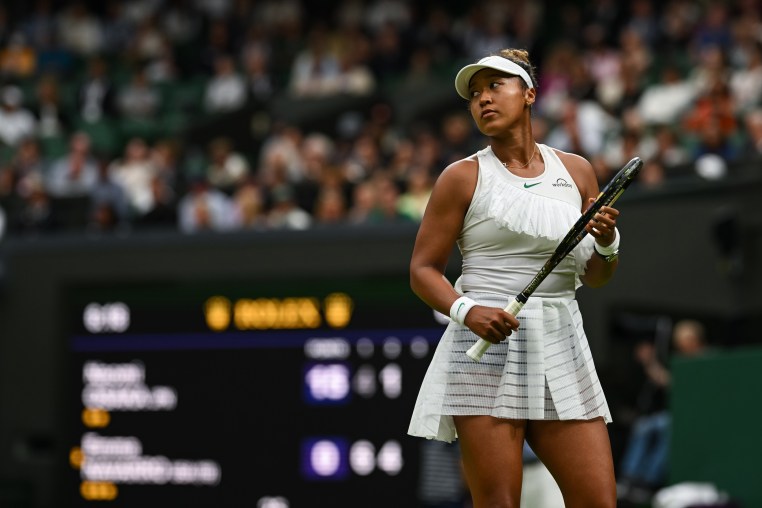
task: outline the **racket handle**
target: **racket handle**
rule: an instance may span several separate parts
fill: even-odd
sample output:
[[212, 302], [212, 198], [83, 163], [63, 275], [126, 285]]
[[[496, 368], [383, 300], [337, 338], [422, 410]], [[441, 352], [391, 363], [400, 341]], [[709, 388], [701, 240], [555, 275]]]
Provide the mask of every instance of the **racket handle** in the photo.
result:
[[[466, 353], [468, 357], [477, 362], [479, 362], [484, 354], [493, 343], [480, 338], [472, 347], [468, 349]], [[524, 304], [515, 299], [505, 308], [505, 311], [515, 316], [519, 313], [519, 311], [523, 308]]]

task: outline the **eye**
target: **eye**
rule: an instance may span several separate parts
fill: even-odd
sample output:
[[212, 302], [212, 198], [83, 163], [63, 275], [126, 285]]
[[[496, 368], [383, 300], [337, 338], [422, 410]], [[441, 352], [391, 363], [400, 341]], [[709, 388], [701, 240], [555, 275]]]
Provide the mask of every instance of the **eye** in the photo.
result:
[[494, 81], [490, 83], [490, 88], [493, 89], [498, 87], [501, 83], [500, 81]]
[[474, 90], [470, 92], [470, 96], [471, 98], [475, 98], [479, 96], [480, 94], [480, 92]]

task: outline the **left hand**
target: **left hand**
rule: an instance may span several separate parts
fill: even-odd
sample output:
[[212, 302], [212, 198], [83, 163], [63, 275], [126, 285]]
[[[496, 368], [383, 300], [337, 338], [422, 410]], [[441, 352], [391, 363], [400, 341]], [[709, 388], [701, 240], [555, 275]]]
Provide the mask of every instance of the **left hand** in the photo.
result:
[[[603, 247], [610, 245], [615, 239], [615, 234], [616, 220], [619, 215], [619, 210], [608, 206], [603, 206], [593, 217], [589, 223], [585, 227], [586, 231], [595, 238], [596, 242]], [[590, 197], [588, 207], [596, 200]]]

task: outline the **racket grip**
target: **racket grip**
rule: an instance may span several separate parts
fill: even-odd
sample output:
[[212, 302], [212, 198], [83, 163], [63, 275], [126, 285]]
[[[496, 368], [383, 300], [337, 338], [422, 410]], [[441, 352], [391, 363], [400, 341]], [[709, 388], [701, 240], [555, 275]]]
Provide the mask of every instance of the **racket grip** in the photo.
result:
[[[479, 362], [484, 354], [492, 344], [490, 342], [480, 338], [477, 342], [472, 345], [466, 352], [466, 355], [474, 361]], [[505, 311], [515, 316], [522, 309], [524, 304], [515, 299], [505, 308]]]
[[479, 362], [484, 354], [489, 348], [491, 345], [491, 343], [481, 338], [466, 351], [467, 356], [473, 360]]

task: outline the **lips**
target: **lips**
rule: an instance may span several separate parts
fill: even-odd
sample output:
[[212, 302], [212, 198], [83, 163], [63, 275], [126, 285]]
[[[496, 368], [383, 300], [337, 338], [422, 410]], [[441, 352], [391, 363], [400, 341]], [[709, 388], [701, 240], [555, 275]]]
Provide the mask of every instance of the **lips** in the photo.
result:
[[485, 118], [493, 116], [497, 114], [498, 113], [494, 110], [490, 109], [484, 109], [481, 114], [481, 118]]

